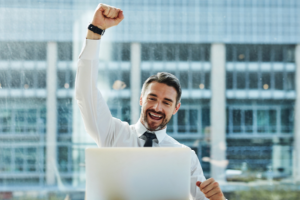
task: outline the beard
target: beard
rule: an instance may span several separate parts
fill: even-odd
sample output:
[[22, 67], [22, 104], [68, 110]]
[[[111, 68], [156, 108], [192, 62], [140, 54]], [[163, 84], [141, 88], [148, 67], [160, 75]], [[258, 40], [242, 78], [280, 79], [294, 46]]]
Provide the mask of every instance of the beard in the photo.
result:
[[[158, 131], [164, 129], [170, 120], [171, 119], [166, 118], [166, 115], [165, 114], [161, 112], [157, 112], [152, 109], [150, 109], [146, 110], [146, 111], [142, 113], [142, 118], [140, 118], [144, 121], [142, 123], [148, 131]], [[150, 127], [150, 124], [148, 120], [149, 112], [151, 112], [155, 114], [162, 115], [162, 122], [158, 125], [154, 127]]]

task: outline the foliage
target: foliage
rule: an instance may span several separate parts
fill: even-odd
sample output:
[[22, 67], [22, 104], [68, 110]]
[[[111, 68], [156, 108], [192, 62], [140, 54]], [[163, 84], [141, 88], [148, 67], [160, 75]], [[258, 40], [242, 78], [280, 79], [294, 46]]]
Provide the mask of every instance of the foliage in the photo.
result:
[[[46, 195], [38, 197], [34, 197], [31, 195], [27, 195], [25, 194], [19, 197], [15, 197], [8, 199], [11, 200], [70, 200], [69, 196], [64, 194], [58, 194], [52, 193], [48, 193], [48, 195]], [[0, 199], [1, 200], [1, 196]]]
[[253, 188], [249, 190], [245, 191], [237, 191], [230, 195], [230, 199], [233, 200], [299, 200], [300, 198], [300, 192], [299, 190], [295, 190], [279, 188], [278, 187], [276, 188], [271, 189], [261, 188], [257, 188], [255, 189]]

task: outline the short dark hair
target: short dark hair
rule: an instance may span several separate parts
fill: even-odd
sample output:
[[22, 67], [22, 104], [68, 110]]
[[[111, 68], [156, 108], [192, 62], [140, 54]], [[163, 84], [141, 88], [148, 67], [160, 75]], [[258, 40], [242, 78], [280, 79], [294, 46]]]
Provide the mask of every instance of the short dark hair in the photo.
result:
[[164, 72], [160, 72], [156, 74], [149, 77], [144, 83], [142, 89], [142, 94], [144, 94], [145, 90], [146, 90], [150, 83], [154, 82], [163, 83], [174, 88], [177, 92], [176, 103], [176, 105], [180, 102], [181, 98], [181, 96], [182, 92], [180, 83], [177, 77], [170, 73]]

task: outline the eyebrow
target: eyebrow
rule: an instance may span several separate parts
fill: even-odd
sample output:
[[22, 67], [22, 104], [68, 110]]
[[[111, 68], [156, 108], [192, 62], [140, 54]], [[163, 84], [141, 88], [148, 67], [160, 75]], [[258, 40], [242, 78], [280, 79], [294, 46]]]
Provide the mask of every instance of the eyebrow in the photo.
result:
[[[173, 103], [173, 100], [168, 98], [165, 98], [163, 99], [169, 101]], [[157, 97], [157, 95], [153, 93], [150, 93], [149, 96], [152, 96]]]

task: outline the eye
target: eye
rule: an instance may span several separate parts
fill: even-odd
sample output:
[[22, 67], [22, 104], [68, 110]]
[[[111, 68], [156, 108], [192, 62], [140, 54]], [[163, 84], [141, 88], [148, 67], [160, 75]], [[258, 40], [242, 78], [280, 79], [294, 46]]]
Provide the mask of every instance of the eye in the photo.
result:
[[155, 98], [149, 98], [149, 100], [155, 100]]
[[165, 105], [171, 105], [167, 102], [164, 102]]

